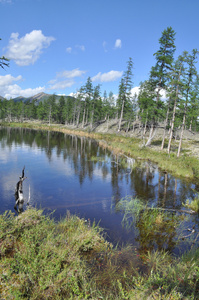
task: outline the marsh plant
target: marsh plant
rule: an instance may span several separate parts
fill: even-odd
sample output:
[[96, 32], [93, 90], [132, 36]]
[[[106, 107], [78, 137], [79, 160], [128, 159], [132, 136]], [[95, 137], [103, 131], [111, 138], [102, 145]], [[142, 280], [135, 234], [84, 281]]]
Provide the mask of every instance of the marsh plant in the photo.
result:
[[199, 196], [197, 193], [197, 196], [192, 200], [187, 199], [185, 204], [183, 205], [186, 207], [190, 209], [194, 212], [199, 213]]
[[[179, 258], [174, 257], [164, 250], [146, 251], [141, 253], [137, 248], [131, 246], [120, 248], [114, 248], [105, 240], [101, 229], [88, 221], [69, 214], [58, 222], [53, 221], [52, 215], [45, 216], [42, 211], [31, 208], [17, 216], [8, 211], [0, 216], [0, 291], [1, 299], [36, 299], [40, 300], [51, 299], [104, 299], [108, 300], [135, 299], [199, 299], [199, 252], [197, 248]], [[145, 216], [153, 227], [155, 223], [160, 227], [165, 226], [164, 216], [160, 217], [154, 212], [152, 221], [150, 214]], [[142, 203], [136, 201], [137, 208], [134, 215], [137, 221], [144, 216]]]
[[179, 232], [176, 229], [181, 225], [185, 218], [185, 216], [181, 214], [174, 213], [173, 211], [165, 210], [161, 208], [151, 207], [138, 198], [134, 198], [127, 196], [119, 201], [117, 205], [116, 204], [116, 209], [124, 214], [122, 224], [129, 230], [132, 226], [137, 230], [137, 234], [136, 241], [139, 242], [140, 249], [145, 252], [155, 250], [165, 250], [170, 251], [174, 248], [178, 241]]

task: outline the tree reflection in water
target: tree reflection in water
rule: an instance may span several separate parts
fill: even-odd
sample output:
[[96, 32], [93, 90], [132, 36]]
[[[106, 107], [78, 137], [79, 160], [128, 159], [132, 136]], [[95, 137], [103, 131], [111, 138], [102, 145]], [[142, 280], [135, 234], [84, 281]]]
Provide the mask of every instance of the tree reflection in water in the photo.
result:
[[[81, 216], [100, 222], [100, 226], [107, 228], [108, 235], [112, 235], [114, 240], [126, 241], [130, 239], [133, 244], [139, 245], [143, 249], [158, 248], [172, 249], [178, 235], [174, 227], [176, 220], [172, 218], [172, 214], [164, 218], [160, 215], [153, 217], [155, 211], [147, 210], [147, 214], [140, 213], [138, 218], [131, 226], [131, 232], [122, 228], [121, 223], [122, 215], [113, 210], [124, 196], [130, 195], [133, 199], [138, 197], [143, 206], [178, 210], [182, 208], [187, 199], [193, 199], [195, 195], [194, 189], [199, 191], [199, 186], [176, 178], [165, 172], [161, 172], [158, 167], [149, 161], [142, 161], [130, 159], [124, 155], [117, 155], [99, 146], [98, 142], [88, 138], [56, 132], [16, 128], [0, 128], [0, 158], [1, 166], [0, 173], [1, 177], [0, 190], [1, 211], [13, 208], [13, 191], [20, 168], [25, 164], [27, 168], [26, 174], [31, 188], [31, 205], [56, 210], [57, 218], [64, 215], [69, 208], [72, 213], [77, 213]], [[193, 216], [192, 223], [196, 224], [196, 232], [198, 229], [198, 216]], [[24, 194], [29, 192], [24, 184]], [[10, 194], [12, 199], [9, 201]]]

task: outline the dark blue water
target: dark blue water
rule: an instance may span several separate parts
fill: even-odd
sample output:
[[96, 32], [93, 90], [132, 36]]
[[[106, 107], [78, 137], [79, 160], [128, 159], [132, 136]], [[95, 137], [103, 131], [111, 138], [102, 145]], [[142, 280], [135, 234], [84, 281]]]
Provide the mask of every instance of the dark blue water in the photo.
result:
[[[128, 196], [137, 197], [150, 205], [177, 210], [184, 209], [182, 205], [187, 198], [192, 199], [198, 189], [196, 185], [173, 177], [169, 174], [159, 172], [158, 167], [148, 162], [138, 162], [134, 160], [129, 161], [123, 156], [116, 156], [107, 150], [100, 148], [96, 141], [82, 137], [71, 136], [53, 132], [22, 129], [0, 128], [0, 214], [7, 210], [14, 211], [15, 200], [14, 195], [15, 187], [24, 166], [26, 179], [23, 184], [24, 195], [26, 199], [23, 209], [26, 209], [26, 203], [29, 197], [30, 188], [30, 204], [35, 207], [44, 209], [45, 214], [54, 211], [53, 216], [58, 220], [66, 214], [67, 210], [74, 214], [97, 223], [104, 229], [107, 239], [115, 244], [130, 243], [139, 248], [140, 242], [138, 237], [139, 231], [133, 223], [131, 230], [122, 227], [121, 222], [124, 214], [115, 210], [115, 206], [121, 198]], [[195, 225], [197, 235], [198, 221], [198, 215], [189, 216], [184, 227]], [[173, 248], [173, 252], [182, 249], [188, 242], [184, 241]]]

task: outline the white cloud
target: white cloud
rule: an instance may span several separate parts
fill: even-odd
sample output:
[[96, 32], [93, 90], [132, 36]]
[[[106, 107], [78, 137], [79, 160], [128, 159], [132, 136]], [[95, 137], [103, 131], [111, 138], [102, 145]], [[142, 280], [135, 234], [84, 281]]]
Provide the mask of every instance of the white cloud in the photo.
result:
[[[131, 90], [131, 94], [132, 98], [135, 94], [138, 96], [140, 92], [140, 86], [135, 86], [137, 87], [133, 87]], [[168, 98], [166, 94], [166, 92], [163, 88], [162, 90], [161, 88], [160, 95], [162, 101], [166, 101]]]
[[67, 70], [57, 73], [57, 74], [55, 79], [51, 80], [48, 82], [50, 85], [49, 89], [52, 90], [60, 89], [64, 89], [68, 87], [70, 87], [75, 84], [74, 78], [79, 77], [80, 77], [86, 73], [86, 71], [80, 70], [78, 68], [76, 69], [71, 70]]
[[48, 37], [44, 36], [41, 30], [33, 30], [33, 31], [20, 38], [19, 37], [19, 33], [12, 33], [10, 39], [7, 52], [6, 55], [9, 59], [11, 59], [15, 61], [17, 65], [22, 66], [26, 66], [32, 64], [34, 64], [39, 58], [42, 52], [43, 48], [45, 48], [49, 47], [50, 43], [55, 40], [53, 37]]
[[122, 43], [120, 39], [117, 39], [115, 42], [115, 48], [121, 48], [122, 47]]
[[68, 47], [67, 49], [66, 47], [66, 52], [69, 53], [73, 52], [72, 51], [72, 47]]
[[135, 94], [138, 96], [140, 91], [140, 87], [138, 85], [137, 87], [133, 87], [131, 90], [131, 94], [132, 98]]
[[166, 101], [168, 98], [168, 96], [166, 94], [166, 90], [165, 89], [161, 89], [160, 93], [161, 99], [162, 101]]
[[115, 81], [119, 79], [122, 76], [123, 72], [124, 71], [115, 71], [113, 70], [106, 73], [103, 73], [99, 72], [98, 74], [93, 77], [92, 76], [92, 81], [109, 82]]
[[23, 89], [22, 88], [14, 82], [18, 81], [22, 81], [23, 80], [21, 75], [14, 77], [12, 75], [8, 74], [9, 75], [1, 76], [0, 77], [0, 95], [7, 99], [18, 97], [19, 95], [25, 97], [29, 97], [41, 92], [45, 91], [45, 87], [39, 87], [32, 89], [33, 88]]
[[45, 88], [46, 87], [39, 87], [32, 89], [33, 88], [24, 89], [24, 90], [19, 86], [16, 84], [12, 85], [7, 87], [7, 91], [4, 92], [4, 97], [7, 99], [18, 97], [19, 95], [25, 97], [30, 97], [39, 93], [44, 92]]
[[57, 77], [72, 78], [79, 77], [86, 73], [86, 71], [80, 70], [77, 68], [69, 71], [67, 70], [57, 73]]
[[63, 80], [65, 81], [61, 81], [55, 82], [56, 83], [50, 85], [49, 89], [52, 90], [60, 89], [64, 89], [68, 87], [70, 87], [76, 83], [72, 80]]
[[13, 75], [7, 74], [9, 75], [1, 76], [0, 77], [0, 88], [3, 88], [7, 86], [12, 85], [12, 84], [14, 81], [18, 81], [22, 80], [22, 76], [20, 75], [16, 77], [11, 76]]

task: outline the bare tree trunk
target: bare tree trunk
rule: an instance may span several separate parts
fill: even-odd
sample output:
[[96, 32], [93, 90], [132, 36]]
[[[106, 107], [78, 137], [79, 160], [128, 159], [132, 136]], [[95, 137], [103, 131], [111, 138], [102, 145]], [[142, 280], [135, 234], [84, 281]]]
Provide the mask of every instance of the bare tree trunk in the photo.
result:
[[73, 115], [73, 127], [75, 124], [76, 116], [76, 112], [77, 108], [76, 101], [75, 104]]
[[122, 106], [120, 118], [118, 127], [118, 131], [122, 130], [121, 129], [121, 125], [123, 117], [124, 104], [124, 100], [126, 99], [123, 98]]
[[80, 112], [80, 108], [79, 108], [77, 116], [76, 126], [78, 127], [79, 126]]
[[189, 130], [192, 131], [192, 123], [193, 119], [191, 119]]
[[[128, 133], [130, 126], [130, 120], [127, 125], [126, 133], [127, 131]], [[134, 125], [133, 124], [133, 126], [134, 126]]]
[[88, 124], [88, 108], [86, 111], [86, 124]]
[[187, 107], [187, 103], [186, 101], [185, 105], [183, 119], [182, 127], [181, 132], [179, 144], [177, 156], [178, 158], [180, 155], [180, 154], [182, 143], [183, 134], [185, 126], [186, 116]]
[[91, 129], [93, 129], [93, 122], [94, 114], [94, 110], [93, 108], [91, 115]]
[[156, 132], [156, 130], [154, 130], [154, 124], [152, 123], [150, 131], [149, 137], [146, 144], [145, 145], [145, 146], [149, 146], [150, 145], [152, 141], [155, 136]]
[[51, 106], [50, 104], [49, 117], [49, 127], [51, 124]]
[[84, 128], [85, 118], [86, 108], [86, 104], [85, 102], [84, 108], [83, 117], [82, 124], [82, 128]]
[[168, 121], [169, 116], [170, 104], [170, 97], [169, 100], [167, 112], [164, 126], [163, 138], [162, 141], [161, 150], [163, 150], [164, 146], [165, 139], [166, 133], [166, 128]]
[[[170, 133], [168, 147], [168, 153], [170, 153], [171, 143], [171, 141], [172, 139], [174, 126], [175, 116], [177, 104], [177, 100], [179, 91], [179, 82], [178, 84], [176, 88], [176, 92], [175, 99], [174, 103], [173, 112], [171, 123]], [[180, 79], [182, 67], [182, 63], [181, 65], [178, 76], [178, 83]]]
[[107, 117], [107, 131], [109, 128], [109, 114]]
[[147, 125], [148, 119], [148, 112], [147, 110], [147, 115], [144, 128], [143, 136], [145, 136], [146, 132]]
[[175, 117], [177, 102], [177, 96], [175, 99], [172, 118], [171, 124], [170, 133], [169, 139], [167, 152], [170, 153], [171, 145], [172, 138], [173, 134], [174, 125]]

